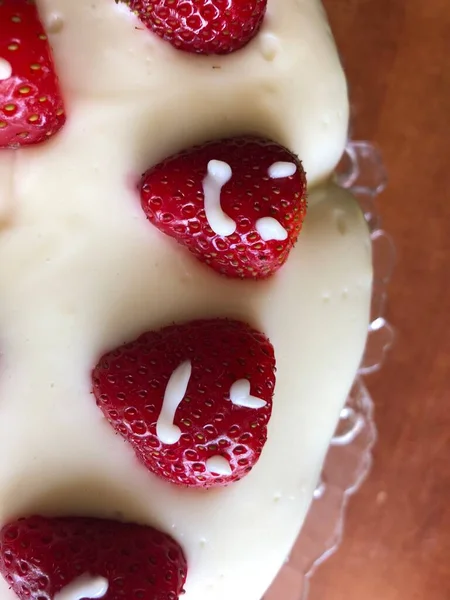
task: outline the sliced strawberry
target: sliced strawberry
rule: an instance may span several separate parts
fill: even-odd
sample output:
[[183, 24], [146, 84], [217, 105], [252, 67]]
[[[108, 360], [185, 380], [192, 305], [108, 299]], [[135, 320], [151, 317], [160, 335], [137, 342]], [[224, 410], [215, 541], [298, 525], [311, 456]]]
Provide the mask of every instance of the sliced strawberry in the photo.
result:
[[[174, 540], [150, 527], [92, 518], [58, 518], [52, 519], [36, 516], [18, 520], [7, 525], [0, 531], [0, 572], [16, 594], [22, 600], [61, 600], [71, 598], [101, 598], [111, 600], [138, 598], [142, 600], [176, 600], [182, 592], [187, 572], [187, 564], [182, 550]], [[64, 589], [65, 594], [59, 594]]]
[[0, 147], [10, 147], [14, 148], [43, 142], [55, 134], [65, 124], [64, 108], [49, 44], [33, 0], [1, 0], [0, 5]]
[[136, 13], [145, 26], [170, 43], [176, 48], [187, 52], [205, 54], [229, 54], [245, 46], [258, 32], [263, 21], [267, 5], [267, 0], [115, 0], [121, 1], [128, 5], [132, 11]]
[[172, 483], [200, 487], [223, 485], [238, 480], [248, 473], [258, 460], [267, 438], [267, 426], [272, 410], [272, 399], [275, 383], [275, 361], [273, 347], [265, 336], [241, 322], [222, 319], [215, 319], [170, 326], [156, 332], [145, 333], [135, 341], [103, 356], [93, 371], [93, 390], [98, 405], [114, 429], [130, 442], [138, 456], [148, 469]]
[[243, 137], [207, 143], [176, 155], [149, 169], [140, 182], [141, 205], [148, 219], [161, 231], [189, 249], [196, 257], [220, 273], [230, 277], [257, 279], [270, 277], [284, 264], [299, 235], [306, 212], [306, 178], [301, 162], [290, 151], [274, 142], [250, 137]]

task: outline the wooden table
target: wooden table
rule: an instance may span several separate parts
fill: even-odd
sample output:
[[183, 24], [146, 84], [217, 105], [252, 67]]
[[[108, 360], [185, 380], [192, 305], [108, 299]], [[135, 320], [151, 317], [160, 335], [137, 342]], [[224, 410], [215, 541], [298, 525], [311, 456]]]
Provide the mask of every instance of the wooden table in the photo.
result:
[[354, 137], [375, 141], [381, 147], [390, 176], [389, 188], [379, 200], [385, 228], [394, 237], [399, 253], [399, 261], [390, 290], [388, 317], [398, 330], [398, 339], [387, 364], [378, 375], [368, 378], [367, 382], [375, 400], [379, 439], [375, 452], [373, 471], [361, 491], [352, 499], [347, 518], [345, 540], [339, 552], [321, 567], [313, 581], [311, 600], [450, 600], [450, 4], [449, 0], [325, 0], [350, 83], [352, 101], [356, 108]]

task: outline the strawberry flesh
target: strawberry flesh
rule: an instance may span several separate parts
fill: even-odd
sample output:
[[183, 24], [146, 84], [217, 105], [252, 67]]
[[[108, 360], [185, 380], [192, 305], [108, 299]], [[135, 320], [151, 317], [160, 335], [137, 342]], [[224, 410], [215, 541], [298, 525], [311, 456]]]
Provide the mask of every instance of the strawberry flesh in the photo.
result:
[[144, 600], [176, 600], [182, 592], [187, 572], [186, 560], [179, 545], [168, 536], [150, 527], [92, 518], [75, 517], [51, 519], [35, 516], [7, 524], [0, 532], [0, 571], [20, 600], [52, 600], [57, 593], [81, 576], [87, 575], [104, 577], [108, 582], [108, 589], [102, 600], [113, 600], [137, 598]]
[[[142, 207], [149, 221], [161, 231], [183, 245], [201, 261], [222, 274], [232, 278], [262, 279], [273, 275], [286, 261], [299, 236], [306, 213], [306, 177], [301, 163], [295, 155], [277, 143], [253, 137], [244, 137], [211, 142], [180, 153], [149, 169], [143, 176], [139, 186]], [[213, 230], [206, 214], [204, 184], [210, 161], [220, 161], [231, 168], [232, 175], [229, 181], [222, 187], [220, 201], [223, 212], [236, 222], [236, 231], [230, 235], [221, 235]], [[257, 228], [257, 223], [264, 218], [274, 219], [283, 227], [287, 235], [285, 240], [263, 240]], [[295, 167], [295, 172], [289, 176], [274, 178], [269, 176], [269, 169], [278, 162]]]
[[228, 54], [238, 50], [247, 44], [258, 32], [263, 21], [267, 5], [267, 0], [124, 0], [131, 10], [136, 13], [145, 26], [178, 49], [193, 53], [208, 54]]
[[1, 0], [0, 6], [0, 148], [17, 148], [46, 141], [61, 129], [66, 119], [61, 94], [49, 44], [34, 2], [26, 0]]
[[[138, 457], [150, 471], [172, 483], [197, 487], [225, 485], [244, 477], [257, 462], [267, 439], [267, 426], [272, 412], [272, 400], [275, 384], [275, 361], [273, 347], [265, 336], [244, 323], [223, 319], [193, 321], [183, 325], [173, 325], [156, 332], [145, 333], [136, 340], [103, 356], [93, 371], [93, 391], [98, 405], [113, 428], [132, 445]], [[181, 397], [172, 422], [179, 429], [181, 436], [175, 443], [167, 444], [158, 437], [157, 424], [162, 412], [165, 393], [170, 379], [177, 367], [190, 360], [192, 370], [185, 393]], [[230, 394], [233, 383], [243, 380], [249, 381], [251, 395], [264, 401], [265, 405], [259, 408], [250, 408], [233, 404]], [[218, 457], [228, 463], [229, 473], [218, 473], [211, 470], [208, 461]]]

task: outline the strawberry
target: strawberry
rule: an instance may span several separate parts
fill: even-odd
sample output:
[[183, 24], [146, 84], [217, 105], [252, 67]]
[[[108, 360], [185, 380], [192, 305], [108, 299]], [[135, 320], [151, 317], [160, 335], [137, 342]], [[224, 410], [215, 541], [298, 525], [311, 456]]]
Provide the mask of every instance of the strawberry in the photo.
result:
[[65, 112], [49, 44], [38, 14], [36, 6], [32, 0], [1, 0], [0, 5], [0, 147], [16, 148], [42, 142], [54, 135], [65, 124]]
[[223, 485], [238, 480], [248, 473], [258, 460], [267, 438], [267, 425], [271, 415], [273, 394], [275, 383], [275, 361], [273, 347], [265, 336], [241, 322], [221, 319], [195, 321], [182, 325], [173, 325], [156, 332], [145, 333], [136, 340], [103, 356], [93, 371], [93, 391], [98, 405], [113, 428], [131, 443], [138, 457], [150, 471], [172, 483], [198, 487]]
[[176, 48], [187, 52], [203, 54], [228, 54], [238, 50], [244, 46], [258, 33], [265, 15], [268, 0], [120, 0], [127, 4], [130, 8], [139, 18], [145, 26], [170, 43]]
[[[18, 597], [22, 600], [65, 600], [69, 598], [101, 598], [108, 600], [139, 598], [143, 600], [176, 600], [183, 590], [187, 572], [187, 564], [182, 550], [174, 540], [150, 527], [85, 517], [49, 518], [35, 516], [18, 520], [7, 525], [0, 531], [0, 572]], [[100, 589], [107, 592], [100, 596]], [[59, 594], [65, 587], [65, 594]]]
[[257, 279], [270, 277], [284, 264], [299, 235], [306, 212], [306, 179], [301, 163], [290, 151], [274, 142], [252, 137], [244, 137], [211, 142], [180, 153], [149, 169], [143, 176], [139, 185], [142, 207], [149, 221], [161, 231], [189, 249], [196, 257], [220, 273], [229, 277]]

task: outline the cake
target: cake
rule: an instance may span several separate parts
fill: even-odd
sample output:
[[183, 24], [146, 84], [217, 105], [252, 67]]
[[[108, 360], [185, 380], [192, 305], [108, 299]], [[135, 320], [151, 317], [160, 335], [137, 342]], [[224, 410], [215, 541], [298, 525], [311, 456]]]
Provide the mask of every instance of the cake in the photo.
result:
[[[0, 522], [4, 529], [0, 548], [1, 600], [21, 598], [62, 600], [128, 597], [111, 594], [116, 581], [87, 569], [73, 582], [64, 574], [56, 581], [38, 580], [25, 592], [33, 555], [12, 557], [10, 543], [19, 538], [21, 517], [31, 532], [62, 524], [66, 518], [95, 529], [80, 546], [96, 545], [95, 523], [117, 522], [125, 529], [114, 537], [130, 549], [135, 523], [161, 533], [177, 567], [185, 600], [260, 600], [288, 555], [305, 518], [335, 426], [361, 360], [368, 328], [372, 278], [370, 236], [356, 199], [333, 183], [333, 172], [343, 153], [348, 131], [348, 103], [346, 81], [320, 0], [276, 0], [254, 1], [252, 34], [232, 50], [217, 46], [202, 53], [197, 37], [176, 41], [144, 7], [168, 2], [97, 0], [37, 0], [39, 19], [51, 48], [57, 80], [47, 73], [46, 88], [63, 99], [51, 105], [35, 140], [17, 130], [0, 149], [0, 455]], [[177, 343], [188, 349], [193, 330], [205, 366], [216, 350], [218, 327], [227, 340], [233, 326], [239, 339], [251, 339], [248, 355], [261, 357], [248, 369], [267, 371], [257, 393], [241, 376], [225, 393], [228, 404], [263, 413], [257, 459], [238, 473], [218, 446], [205, 473], [216, 477], [173, 481], [158, 461], [151, 463], [118, 422], [117, 411], [102, 406], [103, 373], [118, 356], [133, 359], [136, 346], [151, 354], [161, 339], [177, 357]], [[261, 178], [265, 185], [296, 186], [298, 224], [279, 228], [266, 222], [267, 245], [278, 239], [284, 250], [275, 272], [230, 273], [214, 264], [214, 257], [177, 241], [150, 209], [156, 176], [161, 182], [179, 160], [195, 162], [202, 153], [217, 161], [204, 174], [202, 199], [213, 188], [219, 195], [240, 168], [259, 169], [246, 163], [245, 149], [272, 162]], [[28, 1], [4, 0], [0, 5], [0, 138], [11, 125], [8, 88], [15, 75], [11, 51], [11, 23], [3, 11], [29, 11]], [[162, 454], [179, 442], [173, 429], [180, 406], [197, 365], [180, 354], [180, 364], [170, 401], [168, 387], [159, 394], [169, 415], [157, 434]], [[169, 588], [163, 596], [144, 589], [136, 598], [175, 600], [180, 590]], [[225, 159], [236, 142], [244, 155], [228, 173]], [[305, 201], [303, 173], [307, 173], [308, 211], [304, 218]]]

